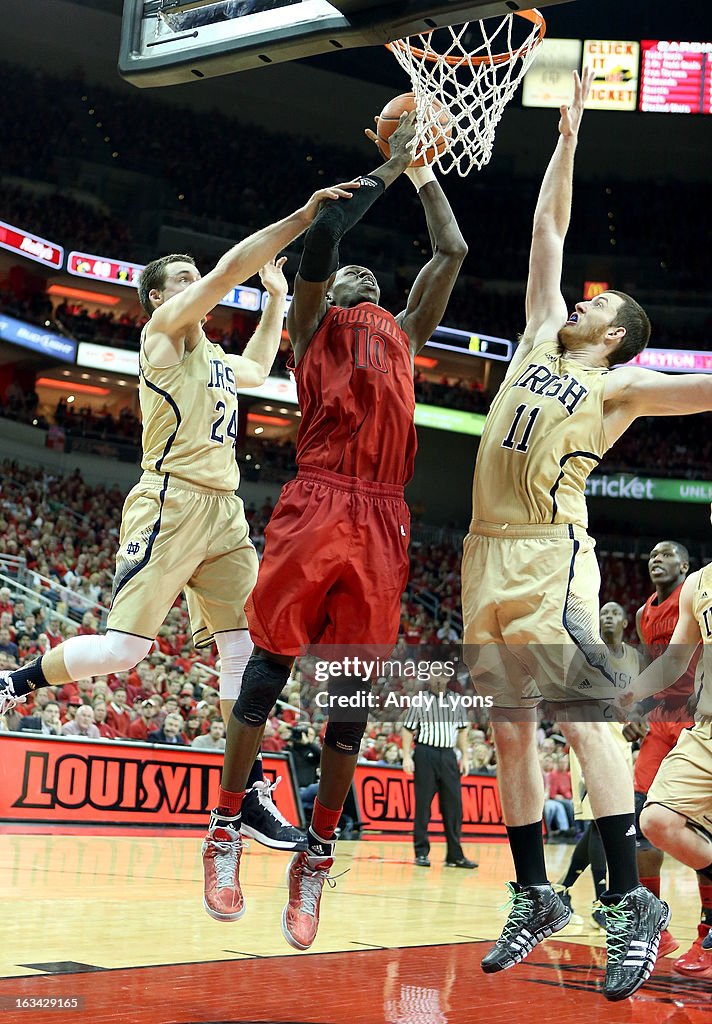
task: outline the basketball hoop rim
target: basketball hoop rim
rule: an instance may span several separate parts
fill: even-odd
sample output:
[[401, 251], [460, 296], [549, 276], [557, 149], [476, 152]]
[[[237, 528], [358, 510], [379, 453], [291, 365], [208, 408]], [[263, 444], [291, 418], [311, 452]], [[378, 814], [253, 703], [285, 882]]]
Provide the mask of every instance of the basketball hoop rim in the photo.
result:
[[392, 51], [410, 52], [415, 58], [435, 63], [439, 60], [443, 60], [449, 65], [455, 67], [463, 65], [474, 66], [488, 65], [493, 66], [504, 64], [515, 60], [529, 50], [540, 45], [546, 34], [546, 22], [539, 9], [510, 12], [532, 23], [539, 32], [529, 47], [525, 42], [519, 49], [491, 55], [474, 55], [470, 54], [460, 57], [439, 54], [431, 50], [425, 50], [410, 43], [408, 38], [398, 40], [385, 44], [388, 49]]

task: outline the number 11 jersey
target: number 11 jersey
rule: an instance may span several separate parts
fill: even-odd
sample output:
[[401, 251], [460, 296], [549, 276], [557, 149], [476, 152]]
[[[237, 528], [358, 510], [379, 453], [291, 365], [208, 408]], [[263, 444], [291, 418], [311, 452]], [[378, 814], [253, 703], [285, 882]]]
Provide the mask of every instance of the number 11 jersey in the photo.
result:
[[412, 358], [407, 335], [388, 311], [373, 303], [364, 302], [350, 308], [334, 307], [329, 309], [294, 371], [302, 417], [298, 434], [296, 462], [300, 468], [310, 467], [368, 481], [403, 486], [411, 479], [417, 443], [414, 421], [415, 405]]
[[607, 368], [586, 366], [567, 356], [556, 339], [535, 346], [517, 370], [505, 379], [492, 403], [479, 446], [473, 486], [473, 519], [496, 524], [572, 524], [586, 529], [589, 522], [584, 491], [588, 476], [601, 460], [608, 447], [603, 424], [603, 402]]

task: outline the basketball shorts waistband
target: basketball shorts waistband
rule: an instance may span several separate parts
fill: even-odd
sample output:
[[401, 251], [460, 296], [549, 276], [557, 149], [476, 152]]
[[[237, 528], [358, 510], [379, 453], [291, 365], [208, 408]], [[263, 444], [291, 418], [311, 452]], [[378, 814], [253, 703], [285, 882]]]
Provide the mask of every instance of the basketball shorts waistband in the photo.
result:
[[365, 481], [359, 478], [333, 472], [310, 466], [299, 466], [296, 480], [320, 483], [332, 489], [348, 493], [355, 493], [383, 499], [404, 499], [404, 486], [372, 481]]
[[148, 471], [143, 471], [139, 483], [153, 487], [160, 490], [167, 484], [167, 488], [172, 491], [183, 491], [221, 498], [237, 496], [237, 490], [216, 489], [205, 487], [175, 476], [169, 473], [161, 474]]
[[494, 523], [473, 519], [469, 527], [469, 535], [484, 536], [502, 539], [571, 539], [591, 541], [590, 537], [582, 527], [571, 524], [520, 524]]

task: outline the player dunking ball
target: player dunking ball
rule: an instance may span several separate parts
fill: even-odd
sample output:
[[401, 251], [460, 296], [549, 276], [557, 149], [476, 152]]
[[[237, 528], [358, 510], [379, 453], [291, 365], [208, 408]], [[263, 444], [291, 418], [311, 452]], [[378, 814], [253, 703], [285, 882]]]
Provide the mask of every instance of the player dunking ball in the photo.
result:
[[669, 692], [676, 681], [688, 674], [699, 644], [702, 639], [702, 673], [697, 684], [694, 727], [682, 729], [673, 749], [666, 754], [654, 776], [640, 818], [641, 829], [654, 847], [668, 853], [697, 872], [702, 902], [702, 917], [696, 943], [672, 965], [678, 973], [691, 979], [712, 978], [712, 916], [709, 897], [712, 893], [712, 684], [712, 565], [708, 565], [687, 577], [679, 592], [677, 621], [669, 644], [664, 653], [647, 668], [633, 685], [631, 697], [645, 703], [651, 696]]
[[[425, 212], [434, 253], [412, 286], [405, 311], [395, 317], [379, 304], [380, 291], [373, 273], [363, 266], [347, 265], [337, 271], [340, 240], [409, 164], [409, 147], [414, 136], [413, 117], [404, 118], [390, 140], [391, 158], [361, 180], [361, 188], [349, 203], [327, 202], [307, 234], [288, 319], [302, 419], [297, 442], [298, 475], [283, 490], [268, 527], [258, 581], [247, 608], [250, 631], [256, 645], [229, 727], [219, 806], [214, 813], [204, 847], [205, 905], [212, 915], [234, 920], [245, 911], [240, 882], [240, 813], [248, 775], [269, 711], [287, 679], [294, 659], [307, 645], [349, 645], [341, 650], [352, 655], [375, 645], [390, 654], [398, 636], [401, 596], [408, 578], [409, 515], [402, 489], [411, 476], [416, 448], [413, 360], [441, 319], [467, 248], [446, 198], [430, 169], [409, 170]], [[300, 951], [309, 948], [316, 937], [322, 889], [333, 863], [334, 834], [353, 775], [368, 713], [365, 703], [348, 721], [330, 716], [322, 754], [319, 787], [308, 835], [308, 849], [293, 858], [289, 872], [289, 895], [281, 926], [286, 940]], [[352, 677], [345, 685], [351, 694], [370, 685], [366, 680]]]
[[560, 109], [559, 140], [543, 181], [535, 213], [526, 300], [526, 328], [503, 383], [492, 404], [480, 444], [473, 488], [473, 520], [465, 541], [462, 575], [465, 650], [478, 693], [491, 696], [502, 806], [516, 872], [510, 914], [501, 936], [482, 961], [485, 972], [501, 971], [520, 962], [539, 941], [565, 926], [570, 914], [547, 880], [542, 839], [543, 785], [537, 757], [535, 705], [543, 698], [559, 709], [562, 730], [580, 760], [607, 861], [609, 890], [605, 895], [608, 955], [603, 994], [611, 1001], [629, 996], [647, 979], [655, 963], [660, 934], [669, 920], [669, 908], [640, 884], [636, 864], [633, 782], [603, 714], [599, 701], [611, 701], [617, 691], [599, 633], [598, 593], [601, 580], [591, 540], [587, 534], [586, 479], [611, 444], [641, 415], [682, 415], [712, 408], [712, 382], [703, 375], [688, 375], [682, 380], [637, 367], [620, 367], [646, 346], [651, 326], [642, 308], [628, 295], [610, 290], [577, 305], [569, 316], [561, 292], [563, 248], [570, 217], [574, 157], [581, 117], [593, 74], [587, 69], [582, 85], [576, 74], [573, 105]]
[[[179, 594], [185, 589], [194, 641], [199, 648], [216, 641], [221, 661], [220, 692], [222, 701], [235, 701], [252, 646], [243, 605], [256, 580], [257, 562], [240, 498], [235, 493], [240, 478], [235, 455], [238, 387], [258, 387], [268, 375], [280, 342], [287, 287], [276, 253], [310, 225], [323, 199], [348, 199], [348, 185], [320, 190], [297, 212], [245, 239], [223, 256], [212, 271], [202, 278], [191, 257], [175, 254], [155, 260], [144, 269], [139, 282], [139, 298], [149, 319], [141, 337], [139, 391], [143, 423], [143, 475], [126, 499], [123, 511], [112, 601], [105, 634], [72, 637], [26, 667], [0, 675], [0, 715], [38, 688], [96, 675], [127, 671], [147, 656], [160, 627]], [[205, 336], [203, 319], [230, 290], [259, 270], [269, 297], [260, 325], [241, 356], [229, 355]], [[261, 759], [255, 756], [243, 823], [246, 833], [269, 846], [292, 850], [304, 846], [304, 834], [285, 821], [271, 798], [271, 788], [262, 778]]]

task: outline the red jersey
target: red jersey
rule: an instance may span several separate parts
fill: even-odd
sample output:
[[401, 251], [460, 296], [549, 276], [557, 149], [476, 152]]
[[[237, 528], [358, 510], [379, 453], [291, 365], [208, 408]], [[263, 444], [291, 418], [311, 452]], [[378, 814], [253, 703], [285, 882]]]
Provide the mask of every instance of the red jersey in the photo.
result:
[[[669, 644], [679, 618], [679, 600], [682, 587], [682, 582], [666, 599], [659, 603], [657, 593], [653, 593], [647, 600], [643, 608], [640, 621], [640, 633], [653, 659], [661, 656]], [[651, 720], [661, 716], [662, 711], [668, 719], [671, 712], [685, 708], [688, 700], [694, 689], [695, 672], [700, 652], [696, 652], [686, 672], [674, 685], [655, 695], [656, 699], [664, 699], [664, 708], [656, 708], [651, 715]]]
[[417, 440], [414, 422], [415, 404], [412, 360], [408, 338], [388, 311], [370, 302], [363, 302], [352, 308], [332, 307], [326, 314], [294, 372], [302, 417], [297, 438], [297, 464], [374, 482], [405, 485], [412, 476]]

